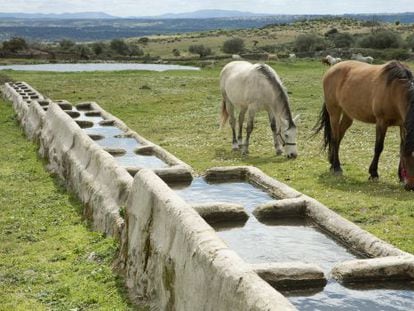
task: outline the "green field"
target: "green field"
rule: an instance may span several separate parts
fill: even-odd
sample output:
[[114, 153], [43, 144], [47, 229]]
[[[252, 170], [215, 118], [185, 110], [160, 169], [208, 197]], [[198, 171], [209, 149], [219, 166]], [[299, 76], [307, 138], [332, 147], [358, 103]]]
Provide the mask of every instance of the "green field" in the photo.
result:
[[[27, 82], [46, 96], [56, 100], [65, 99], [75, 104], [82, 101], [97, 101], [104, 109], [118, 117], [139, 134], [160, 145], [190, 165], [199, 173], [213, 166], [242, 165], [254, 165], [269, 175], [320, 201], [363, 228], [403, 250], [414, 253], [414, 193], [405, 191], [398, 181], [399, 134], [396, 127], [390, 129], [379, 165], [380, 182], [368, 181], [368, 167], [373, 155], [375, 127], [356, 122], [347, 133], [342, 144], [341, 155], [344, 172], [343, 178], [329, 175], [326, 155], [321, 149], [321, 136], [310, 139], [322, 102], [321, 78], [326, 68], [317, 61], [299, 61], [294, 63], [284, 62], [271, 63], [272, 67], [278, 72], [288, 89], [293, 112], [300, 115], [298, 126], [298, 159], [292, 160], [275, 156], [270, 129], [264, 112], [258, 114], [251, 139], [250, 154], [247, 158], [231, 150], [231, 136], [229, 127], [219, 130], [219, 107], [220, 101], [218, 78], [223, 63], [199, 71], [143, 72], [50, 73], [7, 72], [13, 79]], [[0, 273], [0, 297], [7, 306], [19, 305], [22, 310], [31, 304], [39, 309], [49, 307], [50, 301], [58, 303], [58, 309], [65, 309], [83, 303], [88, 304], [81, 309], [92, 309], [102, 304], [108, 309], [126, 309], [127, 305], [119, 283], [109, 271], [109, 265], [116, 248], [112, 241], [87, 232], [87, 227], [81, 219], [80, 205], [75, 199], [65, 193], [55, 180], [44, 172], [42, 160], [36, 158], [36, 148], [24, 139], [16, 123], [10, 106], [2, 102], [0, 106], [1, 112], [2, 141], [0, 187], [3, 208], [0, 212], [1, 240]], [[83, 282], [91, 281], [92, 285], [74, 283], [68, 278], [75, 273]], [[92, 251], [103, 258], [97, 262], [85, 260]], [[96, 299], [89, 303], [84, 296], [92, 292]]]
[[113, 239], [105, 238], [100, 234], [91, 232], [86, 222], [82, 220], [82, 206], [76, 198], [66, 192], [57, 179], [49, 175], [45, 170], [43, 161], [37, 157], [37, 146], [27, 141], [17, 124], [10, 104], [0, 100], [0, 143], [2, 147], [0, 156], [0, 310], [8, 311], [13, 310], [131, 310], [122, 281], [112, 272], [111, 265], [118, 246]]

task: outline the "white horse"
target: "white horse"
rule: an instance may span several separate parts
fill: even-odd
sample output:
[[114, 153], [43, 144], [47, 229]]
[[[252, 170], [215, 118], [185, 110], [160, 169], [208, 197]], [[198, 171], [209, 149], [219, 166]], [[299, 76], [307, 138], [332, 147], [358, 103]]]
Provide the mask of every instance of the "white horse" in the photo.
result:
[[332, 66], [342, 61], [342, 59], [338, 57], [339, 58], [336, 58], [330, 55], [327, 55], [324, 59], [323, 63], [325, 63], [329, 65], [330, 66]]
[[[292, 117], [287, 94], [277, 73], [269, 66], [265, 64], [252, 64], [246, 61], [233, 61], [226, 65], [222, 70], [220, 76], [220, 86], [223, 99], [221, 113], [223, 126], [228, 119], [232, 129], [233, 140], [232, 141], [233, 150], [238, 150], [241, 146], [243, 155], [248, 153], [249, 139], [253, 128], [253, 124], [255, 113], [260, 110], [266, 110], [268, 114], [277, 156], [283, 153], [283, 147], [288, 158], [297, 158], [296, 135], [296, 128], [295, 121]], [[246, 137], [243, 144], [242, 138], [242, 134], [244, 118], [247, 112], [248, 118], [246, 132]], [[235, 107], [240, 111], [238, 121], [239, 129], [237, 139], [236, 137], [236, 120], [234, 114]]]
[[372, 58], [374, 57], [368, 56], [364, 56], [360, 53], [356, 54], [352, 54], [351, 59], [354, 60], [355, 60], [367, 63], [372, 64], [374, 59]]

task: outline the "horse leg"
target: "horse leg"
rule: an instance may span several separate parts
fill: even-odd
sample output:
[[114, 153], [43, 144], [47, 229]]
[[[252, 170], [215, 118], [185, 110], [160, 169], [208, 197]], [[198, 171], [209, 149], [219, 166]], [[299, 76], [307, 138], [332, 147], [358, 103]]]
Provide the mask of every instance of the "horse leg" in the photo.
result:
[[229, 123], [231, 127], [232, 131], [232, 149], [234, 150], [238, 150], [239, 148], [236, 137], [236, 132], [235, 128], [236, 124], [236, 120], [234, 114], [234, 108], [232, 104], [227, 100], [226, 103], [226, 109], [228, 113], [229, 117]]
[[254, 120], [255, 113], [254, 112], [249, 110], [248, 113], [248, 118], [246, 130], [246, 136], [244, 144], [242, 149], [242, 153], [243, 155], [247, 155], [249, 153], [248, 149], [250, 136], [253, 130]]
[[341, 139], [340, 128], [340, 122], [342, 110], [338, 107], [329, 113], [330, 117], [329, 121], [331, 126], [331, 140], [329, 143], [329, 161], [331, 165], [330, 171], [335, 174], [342, 175], [342, 170], [339, 158], [339, 147]]
[[277, 130], [277, 126], [275, 117], [269, 112], [268, 113], [268, 114], [270, 125], [273, 135], [274, 144], [276, 151], [276, 155], [281, 155], [283, 152], [283, 148], [282, 150], [283, 144], [283, 143], [279, 134], [278, 136]]
[[370, 177], [368, 178], [371, 180], [376, 180], [379, 178], [378, 171], [378, 162], [384, 146], [384, 141], [387, 129], [387, 125], [386, 125], [382, 122], [377, 122], [376, 127], [376, 134], [375, 151], [373, 159], [369, 168]]
[[240, 148], [243, 144], [242, 139], [243, 133], [242, 135], [243, 129], [243, 125], [246, 111], [248, 110], [246, 109], [241, 109], [239, 115], [239, 120], [238, 126], [239, 124], [238, 139], [238, 145]]
[[348, 128], [352, 125], [353, 121], [349, 116], [342, 112], [340, 123], [334, 127], [332, 127], [332, 132], [336, 134], [333, 134], [332, 149], [330, 155], [331, 170], [334, 174], [338, 174], [338, 175], [342, 174], [342, 169], [340, 164], [339, 155], [339, 151], [341, 142]]
[[403, 149], [405, 142], [405, 130], [403, 126], [400, 126], [400, 159], [398, 169], [398, 173], [399, 181], [402, 182], [404, 181], [403, 170], [403, 166], [401, 160], [402, 155], [403, 153]]

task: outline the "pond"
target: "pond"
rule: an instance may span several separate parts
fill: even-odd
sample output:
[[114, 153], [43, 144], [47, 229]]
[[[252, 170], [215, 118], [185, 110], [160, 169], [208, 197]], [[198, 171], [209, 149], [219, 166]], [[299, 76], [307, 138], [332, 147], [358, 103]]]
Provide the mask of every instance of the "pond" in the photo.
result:
[[158, 71], [177, 70], [199, 70], [198, 67], [176, 65], [170, 64], [151, 64], [129, 63], [69, 63], [65, 64], [42, 64], [20, 65], [6, 65], [0, 66], [0, 70], [32, 71], [64, 72], [109, 71], [138, 70]]

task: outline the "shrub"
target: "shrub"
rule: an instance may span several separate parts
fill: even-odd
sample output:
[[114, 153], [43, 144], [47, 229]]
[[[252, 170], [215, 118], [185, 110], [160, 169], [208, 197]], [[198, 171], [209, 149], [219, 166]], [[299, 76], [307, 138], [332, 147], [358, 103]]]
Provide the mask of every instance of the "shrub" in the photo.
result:
[[110, 48], [117, 53], [121, 55], [126, 55], [130, 53], [129, 48], [125, 41], [121, 39], [113, 39], [110, 43]]
[[68, 50], [72, 48], [76, 45], [76, 43], [72, 41], [67, 39], [62, 39], [64, 40], [59, 41], [59, 45], [61, 49], [66, 50]]
[[96, 42], [94, 43], [93, 43], [91, 47], [93, 51], [95, 54], [96, 55], [101, 55], [103, 52], [106, 46], [105, 45], [103, 42]]
[[203, 45], [191, 45], [188, 50], [189, 50], [190, 53], [195, 54], [199, 54], [200, 58], [212, 54], [212, 52], [210, 48], [206, 47]]
[[408, 36], [406, 40], [406, 43], [407, 47], [413, 50], [414, 50], [414, 34], [413, 34], [409, 36]]
[[144, 54], [144, 52], [140, 47], [136, 46], [131, 46], [127, 49], [129, 50], [129, 55], [132, 56], [143, 56]]
[[223, 44], [223, 45], [222, 49], [224, 53], [233, 54], [237, 54], [243, 51], [245, 45], [244, 44], [244, 40], [240, 38], [233, 38], [226, 40]]
[[296, 39], [294, 43], [295, 49], [298, 52], [312, 52], [319, 51], [325, 49], [327, 45], [324, 39], [321, 37], [315, 34], [300, 34]]
[[179, 57], [180, 56], [180, 52], [179, 49], [175, 48], [172, 50], [172, 52], [175, 57]]
[[384, 49], [391, 48], [398, 48], [402, 46], [402, 41], [400, 35], [391, 31], [387, 30], [383, 30], [365, 36], [360, 39], [359, 45], [364, 48]]
[[347, 48], [352, 46], [354, 42], [354, 40], [351, 34], [347, 33], [337, 33], [330, 38], [336, 48]]
[[7, 41], [4, 41], [3, 44], [3, 50], [15, 53], [16, 51], [27, 49], [28, 46], [26, 42], [23, 38], [18, 37], [14, 37]]
[[144, 44], [144, 45], [148, 43], [149, 42], [149, 38], [147, 37], [143, 37], [138, 39], [138, 43]]
[[333, 35], [338, 34], [338, 30], [335, 28], [331, 28], [331, 29], [327, 31], [324, 35], [325, 37], [329, 37]]

